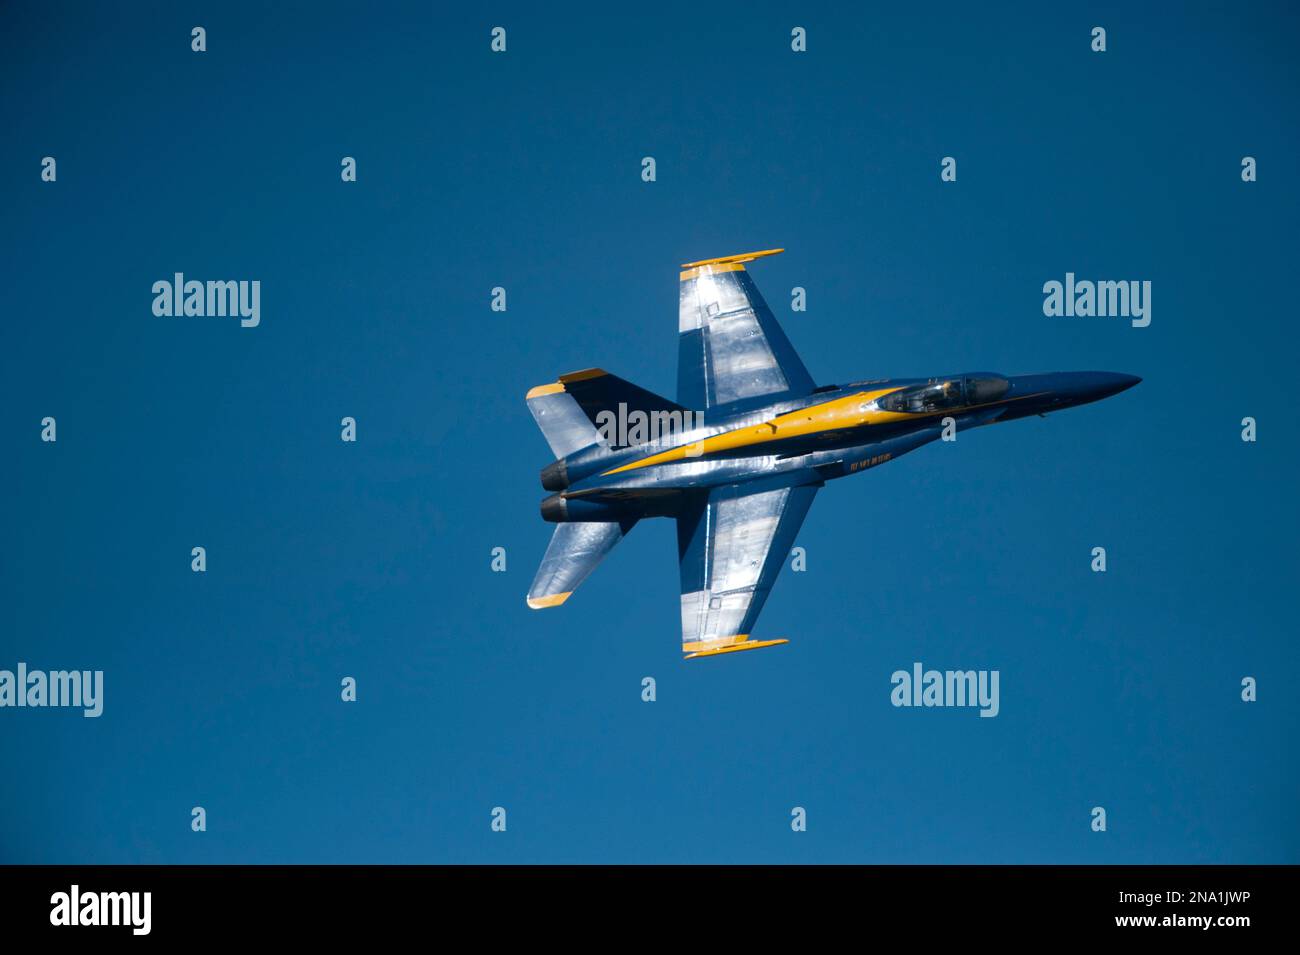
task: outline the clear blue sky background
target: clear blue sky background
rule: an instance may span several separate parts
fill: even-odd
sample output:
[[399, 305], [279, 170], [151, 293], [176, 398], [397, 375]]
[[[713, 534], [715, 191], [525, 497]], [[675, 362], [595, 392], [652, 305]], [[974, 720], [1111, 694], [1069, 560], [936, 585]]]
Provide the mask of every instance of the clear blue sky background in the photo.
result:
[[[761, 3], [702, 15], [698, 5], [434, 9], [435, 4], [20, 4], [0, 9], [0, 172], [6, 288], [0, 368], [2, 668], [103, 668], [106, 712], [0, 710], [0, 860], [11, 862], [1297, 862], [1295, 301], [1297, 14], [1280, 3], [855, 6]], [[547, 450], [522, 401], [528, 387], [595, 364], [668, 395], [675, 390], [677, 263], [775, 245], [789, 249], [751, 272], [819, 382], [966, 371], [1115, 370], [1144, 376], [1142, 386], [1104, 403], [976, 432], [825, 489], [799, 536], [809, 570], [782, 574], [755, 636], [792, 638], [787, 648], [682, 663], [673, 525], [644, 522], [562, 609], [534, 613], [522, 599], [551, 532], [536, 513]], [[912, 664], [1001, 671], [1001, 714], [892, 708], [889, 674]], [[1041, 284], [1071, 270], [1083, 277], [1153, 281], [1153, 323], [1043, 317]], [[178, 271], [196, 279], [261, 279], [262, 324], [153, 317], [151, 284]], [[489, 52], [490, 27], [508, 28], [508, 53]], [[1241, 156], [1258, 157], [1259, 182], [1240, 181]], [[359, 182], [339, 182], [343, 155], [358, 158]], [[190, 52], [191, 26], [208, 28], [208, 53]], [[1109, 29], [1109, 52], [1089, 51], [1092, 26]], [[38, 440], [43, 416], [58, 418], [58, 444]], [[1259, 443], [1239, 440], [1244, 415], [1259, 418]], [[208, 573], [190, 573], [192, 546], [208, 548]], [[808, 312], [790, 314], [792, 286], [808, 288]], [[1108, 548], [1109, 572], [1089, 572], [1092, 547]], [[338, 439], [344, 414], [360, 423], [355, 446]], [[58, 158], [57, 184], [38, 181], [44, 155]], [[809, 52], [790, 52], [792, 26], [808, 28]], [[339, 682], [357, 677], [359, 702], [340, 703]], [[488, 309], [494, 285], [508, 288], [508, 313]], [[1245, 675], [1259, 679], [1259, 703], [1240, 702]], [[939, 182], [944, 155], [958, 158], [958, 182]], [[508, 572], [489, 571], [494, 546], [508, 548]], [[808, 832], [790, 831], [791, 807], [807, 808]], [[658, 182], [640, 181], [644, 155], [658, 158]], [[488, 829], [496, 805], [509, 809], [507, 833]], [[1109, 811], [1109, 832], [1089, 830], [1096, 805]], [[208, 832], [190, 831], [194, 805], [207, 808]], [[658, 679], [658, 702], [639, 699], [645, 675]]]

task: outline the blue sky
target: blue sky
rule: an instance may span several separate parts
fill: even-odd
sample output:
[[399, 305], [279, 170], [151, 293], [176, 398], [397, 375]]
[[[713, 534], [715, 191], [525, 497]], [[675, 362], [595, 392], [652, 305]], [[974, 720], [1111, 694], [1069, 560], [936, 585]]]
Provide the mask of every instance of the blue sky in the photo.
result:
[[[432, 9], [430, 5], [19, 4], [0, 10], [0, 161], [8, 274], [0, 389], [5, 494], [0, 509], [0, 667], [104, 669], [105, 713], [0, 709], [0, 862], [919, 862], [1246, 863], [1298, 861], [1294, 593], [1297, 521], [1293, 401], [1297, 13], [1279, 4], [1033, 4], [837, 10], [833, 5], [749, 4], [740, 13], [701, 16], [696, 5]], [[1138, 388], [1100, 404], [975, 432], [823, 490], [799, 536], [809, 570], [782, 574], [754, 636], [791, 638], [789, 647], [682, 663], [673, 527], [643, 522], [562, 609], [530, 612], [522, 599], [551, 532], [536, 513], [547, 449], [522, 400], [528, 387], [594, 364], [671, 396], [675, 383], [677, 263], [778, 245], [789, 250], [751, 272], [819, 383], [993, 369], [1008, 374], [1096, 368], [1142, 375]], [[1001, 671], [1001, 714], [892, 708], [890, 673], [912, 665]], [[262, 324], [153, 316], [151, 284], [179, 270], [194, 279], [260, 279]], [[1065, 276], [1152, 281], [1152, 325], [1042, 315], [1042, 283]], [[357, 157], [358, 182], [340, 182], [340, 157]], [[958, 182], [940, 183], [941, 157], [957, 157]], [[1243, 676], [1259, 679], [1258, 703], [1239, 700]], [[342, 416], [357, 418], [358, 443], [339, 441]], [[507, 807], [508, 832], [490, 832], [491, 807]], [[808, 312], [789, 312], [794, 285], [808, 288]], [[38, 440], [44, 416], [58, 418], [58, 443]], [[356, 704], [338, 700], [343, 676], [359, 680]], [[1108, 548], [1108, 572], [1089, 571], [1092, 547]], [[207, 27], [208, 52], [190, 52], [192, 26]], [[505, 55], [488, 50], [494, 25], [508, 29]], [[808, 53], [789, 50], [794, 25], [808, 29]], [[1108, 29], [1108, 52], [1089, 51], [1094, 25]], [[207, 809], [208, 832], [190, 831], [190, 807]], [[189, 571], [194, 545], [207, 547], [207, 573]], [[791, 807], [807, 808], [808, 832], [790, 831]], [[1259, 419], [1257, 443], [1239, 440], [1245, 415]], [[640, 181], [641, 157], [657, 158], [657, 182]], [[57, 183], [39, 181], [45, 155], [57, 157]], [[1259, 181], [1240, 181], [1245, 155], [1258, 158]], [[508, 289], [508, 312], [488, 309], [496, 285]], [[508, 572], [490, 572], [495, 546], [507, 548]], [[1096, 805], [1107, 808], [1108, 832], [1089, 830]], [[658, 680], [657, 702], [640, 701], [645, 675]]]

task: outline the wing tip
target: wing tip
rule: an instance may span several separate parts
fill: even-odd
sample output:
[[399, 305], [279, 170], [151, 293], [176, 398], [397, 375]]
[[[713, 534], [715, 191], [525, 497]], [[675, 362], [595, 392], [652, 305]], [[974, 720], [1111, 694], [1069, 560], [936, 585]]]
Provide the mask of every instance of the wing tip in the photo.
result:
[[785, 644], [791, 642], [785, 638], [758, 641], [745, 639], [741, 641], [722, 645], [714, 645], [704, 649], [691, 651], [692, 644], [683, 644], [684, 659], [688, 660], [698, 658], [712, 656]]
[[571, 596], [572, 591], [536, 597], [531, 596], [527, 598], [527, 605], [532, 609], [544, 609], [561, 605]]
[[782, 248], [770, 249], [705, 259], [693, 262], [682, 263], [681, 268], [686, 269], [698, 268], [703, 266], [732, 264], [741, 265], [759, 258], [779, 254], [786, 251]]

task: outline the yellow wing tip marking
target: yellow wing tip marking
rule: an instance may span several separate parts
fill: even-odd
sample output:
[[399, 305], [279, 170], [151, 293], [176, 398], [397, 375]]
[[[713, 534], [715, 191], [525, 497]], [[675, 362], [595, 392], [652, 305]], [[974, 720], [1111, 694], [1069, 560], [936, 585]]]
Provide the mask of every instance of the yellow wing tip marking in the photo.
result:
[[781, 638], [772, 640], [756, 641], [746, 640], [721, 646], [715, 645], [710, 646], [706, 649], [692, 651], [692, 646], [696, 646], [700, 644], [683, 644], [684, 659], [691, 659], [762, 648], [789, 643], [789, 639]]
[[682, 264], [682, 269], [688, 269], [711, 265], [724, 264], [741, 264], [753, 261], [758, 258], [784, 253], [784, 248], [777, 248], [752, 252], [706, 259]]
[[679, 274], [679, 279], [683, 282], [696, 278], [703, 274], [711, 274], [721, 272], [744, 271], [744, 264], [758, 258], [782, 253], [785, 249], [771, 249], [715, 258], [682, 264], [682, 270]]
[[551, 394], [562, 392], [564, 391], [563, 383], [557, 382], [536, 386], [529, 390], [526, 395], [526, 400], [529, 400]]
[[527, 603], [530, 608], [535, 609], [541, 609], [553, 607], [561, 605], [571, 596], [572, 592], [564, 592], [557, 594], [544, 596], [535, 598], [531, 597], [527, 598]]

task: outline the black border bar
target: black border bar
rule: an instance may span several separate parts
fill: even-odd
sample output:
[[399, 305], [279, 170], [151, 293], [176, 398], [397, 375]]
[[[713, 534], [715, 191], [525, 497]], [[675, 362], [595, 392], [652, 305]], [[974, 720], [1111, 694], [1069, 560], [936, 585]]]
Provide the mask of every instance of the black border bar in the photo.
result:
[[[1292, 866], [253, 866], [0, 866], [0, 923], [7, 939], [32, 936], [75, 938], [78, 944], [131, 940], [200, 941], [278, 938], [337, 940], [448, 931], [470, 922], [495, 935], [574, 919], [573, 930], [600, 922], [615, 930], [650, 931], [662, 916], [706, 915], [705, 935], [761, 940], [777, 924], [807, 925], [809, 919], [858, 931], [919, 933], [918, 939], [952, 935], [977, 939], [1108, 934], [1177, 939], [1285, 930], [1295, 917], [1293, 900], [1300, 869]], [[88, 893], [150, 892], [149, 935], [135, 936], [130, 926], [51, 925], [58, 893], [69, 894], [74, 884], [83, 903]]]

